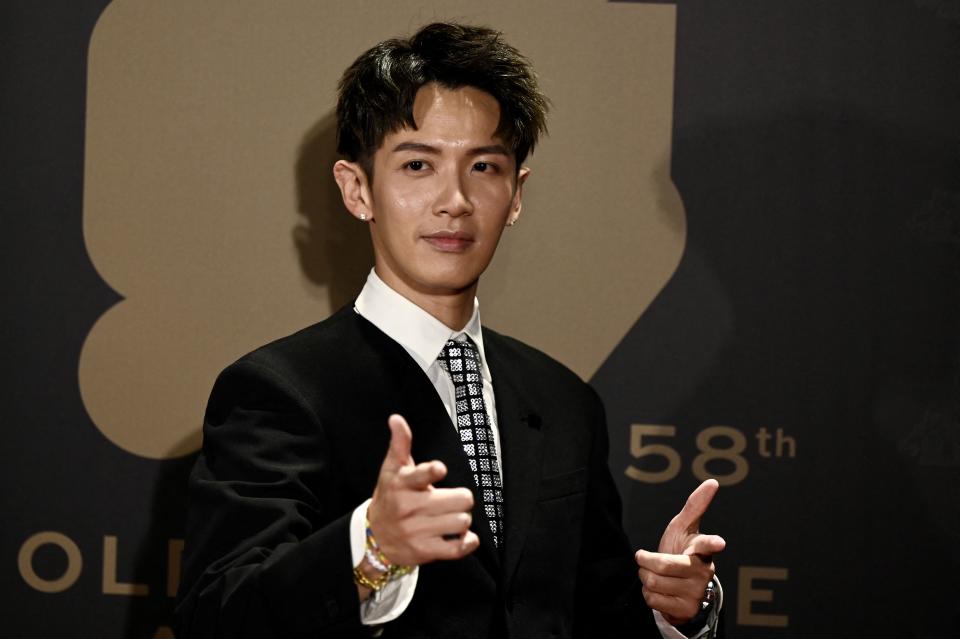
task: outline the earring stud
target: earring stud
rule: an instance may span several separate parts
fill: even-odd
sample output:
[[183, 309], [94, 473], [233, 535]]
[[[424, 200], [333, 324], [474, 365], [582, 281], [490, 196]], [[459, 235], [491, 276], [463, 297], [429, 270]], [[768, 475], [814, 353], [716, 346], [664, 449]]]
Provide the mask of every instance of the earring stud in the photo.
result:
[[360, 213], [359, 217], [360, 221], [366, 221], [366, 214], [364, 213]]

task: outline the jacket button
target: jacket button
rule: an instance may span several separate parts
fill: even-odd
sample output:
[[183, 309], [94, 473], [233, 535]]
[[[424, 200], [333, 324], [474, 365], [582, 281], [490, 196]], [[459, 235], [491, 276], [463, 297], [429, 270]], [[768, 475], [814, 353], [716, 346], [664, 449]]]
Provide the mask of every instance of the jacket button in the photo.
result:
[[324, 606], [327, 616], [332, 618], [338, 616], [340, 611], [339, 606], [336, 600], [332, 599], [324, 602]]

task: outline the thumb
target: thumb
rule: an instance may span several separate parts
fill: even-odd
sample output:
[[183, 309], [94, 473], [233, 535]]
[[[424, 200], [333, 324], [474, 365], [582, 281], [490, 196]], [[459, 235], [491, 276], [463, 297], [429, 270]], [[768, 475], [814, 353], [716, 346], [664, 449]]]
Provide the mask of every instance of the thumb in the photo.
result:
[[412, 434], [408, 424], [404, 418], [396, 413], [388, 417], [388, 426], [391, 432], [390, 444], [383, 464], [386, 469], [397, 470], [403, 466], [414, 464], [411, 454]]

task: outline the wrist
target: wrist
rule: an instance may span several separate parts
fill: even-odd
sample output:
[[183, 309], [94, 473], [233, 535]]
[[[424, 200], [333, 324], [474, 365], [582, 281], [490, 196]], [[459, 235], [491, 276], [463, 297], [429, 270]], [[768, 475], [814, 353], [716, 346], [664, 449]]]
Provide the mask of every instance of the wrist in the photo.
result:
[[354, 581], [360, 590], [363, 598], [363, 590], [375, 593], [379, 591], [390, 581], [411, 571], [412, 567], [395, 564], [389, 560], [379, 547], [368, 520], [365, 523], [365, 545], [363, 557], [360, 562], [354, 569]]
[[715, 609], [717, 601], [717, 597], [716, 582], [712, 579], [706, 584], [704, 595], [699, 604], [697, 613], [694, 617], [684, 623], [676, 624], [675, 628], [687, 637], [693, 636], [703, 629], [707, 625], [710, 615]]

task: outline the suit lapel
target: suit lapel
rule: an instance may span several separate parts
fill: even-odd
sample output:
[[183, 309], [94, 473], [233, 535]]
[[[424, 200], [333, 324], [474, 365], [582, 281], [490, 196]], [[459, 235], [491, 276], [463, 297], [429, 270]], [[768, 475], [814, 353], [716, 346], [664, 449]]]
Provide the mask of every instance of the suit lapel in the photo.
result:
[[542, 436], [540, 415], [530, 404], [522, 382], [522, 376], [515, 370], [516, 362], [512, 363], [505, 358], [497, 334], [484, 330], [485, 355], [492, 374], [497, 412], [497, 420], [501, 446], [500, 459], [504, 477], [505, 523], [505, 542], [503, 560], [503, 583], [508, 583], [519, 561], [539, 491], [542, 461]]

